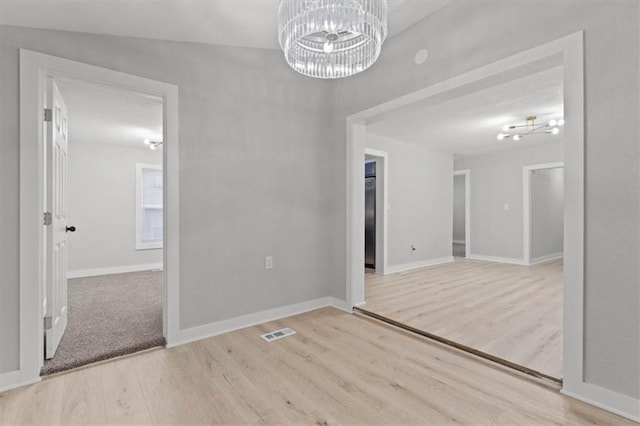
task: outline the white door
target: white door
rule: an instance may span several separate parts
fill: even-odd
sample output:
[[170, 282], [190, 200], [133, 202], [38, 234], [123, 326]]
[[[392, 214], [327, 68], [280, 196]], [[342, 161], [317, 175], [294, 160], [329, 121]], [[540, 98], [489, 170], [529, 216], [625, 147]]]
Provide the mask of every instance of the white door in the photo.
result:
[[53, 357], [65, 331], [67, 324], [68, 311], [67, 306], [67, 231], [76, 231], [73, 227], [67, 229], [67, 196], [68, 192], [67, 167], [68, 163], [67, 148], [67, 107], [54, 80], [49, 77], [47, 91], [47, 109], [51, 110], [46, 126], [46, 202], [47, 210], [50, 214], [50, 225], [46, 226], [47, 243], [46, 264], [46, 302], [45, 325], [45, 355], [48, 360]]

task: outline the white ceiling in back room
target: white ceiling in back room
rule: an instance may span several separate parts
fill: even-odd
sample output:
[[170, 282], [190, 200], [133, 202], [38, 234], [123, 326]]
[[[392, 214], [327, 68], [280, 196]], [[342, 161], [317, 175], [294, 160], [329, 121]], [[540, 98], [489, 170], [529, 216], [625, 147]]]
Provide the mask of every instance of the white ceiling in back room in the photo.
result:
[[[0, 4], [0, 25], [10, 25], [59, 30], [155, 39], [271, 49], [279, 49], [277, 37], [277, 20], [278, 0], [165, 0], [159, 1], [89, 0], [50, 0], [46, 1], [2, 0]], [[393, 36], [451, 2], [451, 0], [389, 0], [389, 35]]]
[[562, 140], [562, 130], [558, 135], [546, 134], [532, 134], [518, 141], [511, 139], [500, 140], [496, 137], [506, 125], [522, 124], [530, 116], [535, 115], [539, 123], [562, 119], [564, 115], [563, 94], [563, 67], [556, 67], [534, 73], [461, 96], [447, 99], [438, 103], [398, 109], [374, 122], [366, 126], [368, 132], [409, 142], [422, 144], [438, 150], [453, 153], [459, 158], [519, 146], [544, 143], [551, 143]]
[[155, 141], [162, 141], [163, 105], [162, 99], [132, 91], [118, 88], [68, 79], [55, 79], [68, 108], [69, 120], [69, 137], [70, 143], [88, 143], [105, 144], [146, 149], [150, 148], [143, 143], [145, 138]]

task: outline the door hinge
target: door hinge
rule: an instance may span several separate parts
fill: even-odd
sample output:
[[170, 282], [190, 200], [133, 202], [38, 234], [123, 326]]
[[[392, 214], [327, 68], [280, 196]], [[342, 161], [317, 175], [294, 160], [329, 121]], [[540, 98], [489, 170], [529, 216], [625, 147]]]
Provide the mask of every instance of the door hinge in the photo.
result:
[[46, 108], [44, 110], [44, 121], [47, 122], [51, 122], [53, 118], [52, 115], [52, 109]]
[[51, 212], [44, 212], [43, 223], [46, 227], [47, 226], [52, 224], [52, 216]]
[[48, 330], [52, 328], [52, 316], [45, 316], [44, 319], [44, 330]]

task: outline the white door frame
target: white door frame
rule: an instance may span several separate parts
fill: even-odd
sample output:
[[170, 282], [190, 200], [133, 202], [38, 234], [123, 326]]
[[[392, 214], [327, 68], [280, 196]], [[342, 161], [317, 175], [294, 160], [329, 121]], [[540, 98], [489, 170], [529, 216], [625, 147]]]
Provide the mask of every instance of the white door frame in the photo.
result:
[[[549, 163], [524, 166], [523, 169], [523, 176], [522, 180], [523, 184], [523, 260], [525, 265], [530, 265], [531, 263], [531, 210], [531, 175], [533, 170], [541, 170], [557, 168], [564, 168], [564, 162], [557, 162], [555, 163]], [[566, 216], [564, 222], [567, 223], [567, 219]]]
[[377, 169], [377, 174], [381, 170], [380, 180], [376, 175], [377, 180], [376, 185], [382, 183], [381, 189], [382, 197], [376, 197], [376, 220], [382, 219], [381, 223], [382, 233], [378, 232], [379, 230], [378, 224], [376, 224], [376, 274], [385, 275], [388, 268], [388, 251], [387, 247], [388, 243], [387, 232], [388, 226], [388, 184], [389, 168], [388, 153], [384, 151], [369, 148], [365, 148], [365, 155], [369, 155], [375, 157], [375, 163], [383, 165]]
[[468, 258], [471, 256], [471, 180], [471, 174], [470, 169], [463, 169], [454, 171], [453, 176], [465, 176], [465, 257]]
[[541, 45], [444, 81], [362, 111], [347, 117], [346, 124], [347, 186], [346, 190], [347, 216], [347, 252], [346, 301], [350, 306], [356, 306], [364, 301], [364, 223], [363, 171], [367, 121], [379, 116], [384, 113], [472, 83], [485, 82], [505, 72], [514, 71], [548, 61], [558, 60], [564, 69], [565, 143], [565, 215], [572, 218], [565, 226], [565, 260], [563, 326], [563, 388], [565, 393], [593, 401], [597, 401], [605, 390], [585, 382], [584, 371], [584, 167], [584, 33], [580, 31], [551, 42]]
[[178, 295], [179, 263], [178, 202], [179, 184], [178, 153], [178, 87], [173, 85], [99, 67], [27, 50], [20, 48], [20, 244], [19, 248], [20, 264], [20, 344], [19, 353], [20, 365], [15, 382], [24, 384], [38, 381], [40, 370], [43, 364], [43, 285], [45, 278], [43, 266], [44, 233], [43, 220], [45, 188], [44, 165], [43, 111], [45, 103], [45, 83], [47, 78], [69, 78], [132, 90], [162, 98], [164, 107], [163, 119], [164, 179], [164, 274], [163, 333], [169, 345], [176, 339], [179, 326]]

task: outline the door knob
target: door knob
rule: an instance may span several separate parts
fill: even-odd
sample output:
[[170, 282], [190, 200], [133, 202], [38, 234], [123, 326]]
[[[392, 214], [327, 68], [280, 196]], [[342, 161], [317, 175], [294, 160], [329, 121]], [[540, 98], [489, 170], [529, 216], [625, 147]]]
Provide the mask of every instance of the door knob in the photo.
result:
[[74, 226], [67, 226], [66, 228], [66, 232], [74, 232], [76, 231], [76, 227]]

